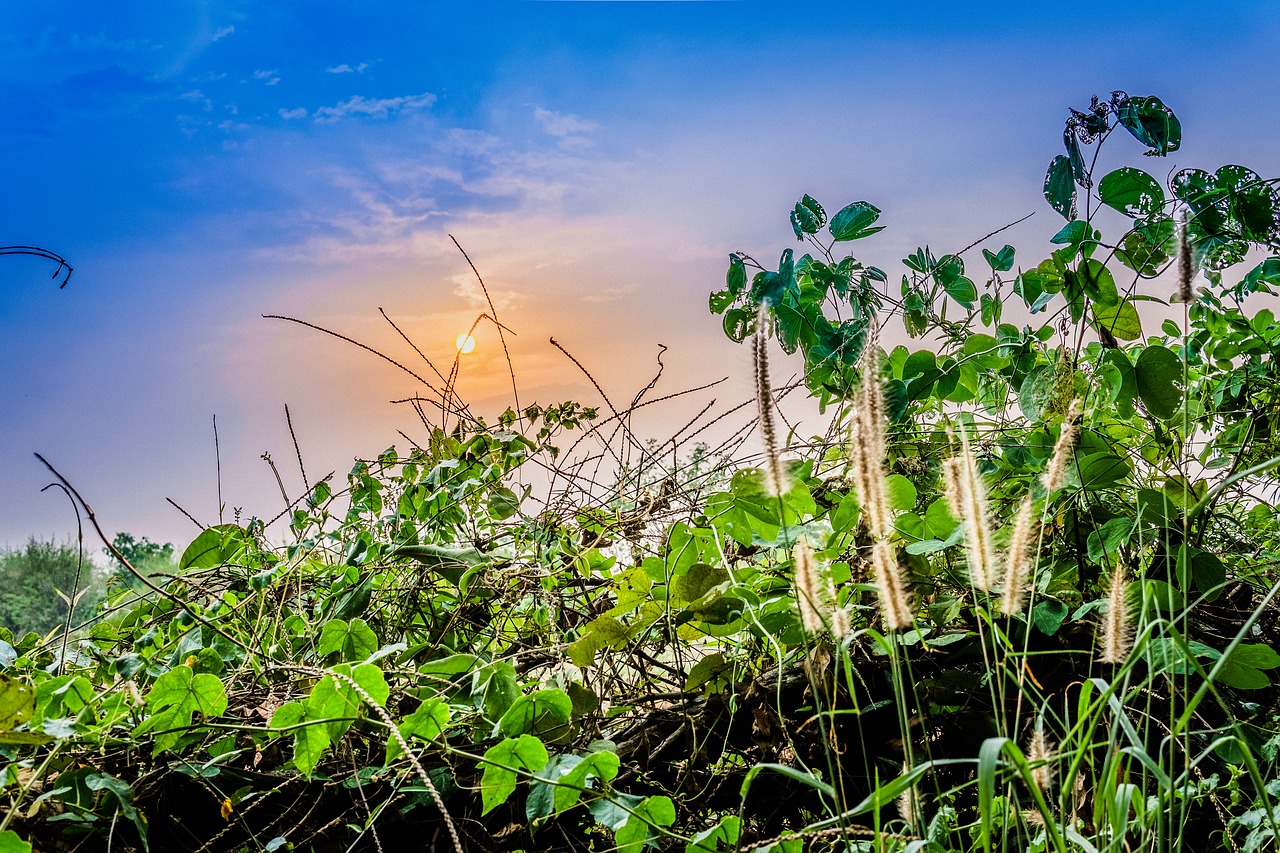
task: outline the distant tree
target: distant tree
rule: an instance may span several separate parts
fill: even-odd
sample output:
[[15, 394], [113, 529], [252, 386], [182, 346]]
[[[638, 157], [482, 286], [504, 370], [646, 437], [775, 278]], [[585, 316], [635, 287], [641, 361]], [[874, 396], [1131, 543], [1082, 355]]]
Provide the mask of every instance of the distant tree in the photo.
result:
[[32, 630], [44, 636], [65, 623], [69, 605], [75, 602], [74, 625], [90, 619], [103, 597], [102, 585], [94, 570], [94, 564], [73, 544], [59, 543], [31, 538], [23, 549], [12, 549], [0, 554], [0, 626], [11, 630], [16, 637]]
[[[119, 532], [113, 540], [112, 545], [131, 565], [145, 576], [150, 576], [157, 573], [170, 573], [176, 568], [176, 562], [173, 543], [154, 543], [146, 537], [137, 538], [126, 532]], [[116, 583], [139, 590], [146, 588], [123, 564], [118, 561], [109, 549], [104, 549], [112, 569], [111, 573]]]

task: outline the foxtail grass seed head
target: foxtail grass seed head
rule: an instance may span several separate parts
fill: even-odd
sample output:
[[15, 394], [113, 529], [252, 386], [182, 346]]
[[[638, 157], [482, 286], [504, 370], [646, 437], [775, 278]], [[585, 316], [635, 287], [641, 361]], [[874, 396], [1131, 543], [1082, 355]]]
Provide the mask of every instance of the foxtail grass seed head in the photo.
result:
[[1028, 583], [1033, 556], [1033, 545], [1035, 522], [1034, 502], [1029, 494], [1024, 499], [1015, 520], [1012, 534], [1006, 551], [1003, 595], [1001, 601], [1001, 611], [1006, 615], [1014, 615], [1022, 610], [1025, 589]]
[[838, 641], [842, 641], [851, 636], [852, 632], [851, 621], [849, 611], [845, 608], [837, 608], [832, 612], [831, 619], [831, 629], [833, 637]]
[[880, 539], [873, 545], [872, 558], [873, 573], [880, 601], [885, 624], [891, 630], [907, 629], [912, 623], [911, 605], [906, 589], [905, 579], [893, 546], [886, 539]]
[[1187, 214], [1184, 209], [1180, 215], [1177, 230], [1178, 260], [1178, 289], [1171, 301], [1188, 304], [1193, 301], [1192, 283], [1194, 278], [1194, 269], [1191, 245], [1188, 230], [1188, 221]]
[[885, 418], [883, 392], [880, 380], [880, 362], [877, 330], [873, 324], [860, 360], [861, 365], [860, 378], [859, 409], [856, 416], [861, 420], [869, 450], [873, 458], [883, 460], [886, 454]]
[[799, 540], [793, 548], [794, 579], [798, 607], [802, 626], [807, 635], [816, 635], [823, 630], [829, 611], [827, 604], [827, 588], [820, 574], [811, 546], [805, 540]]
[[753, 338], [753, 349], [756, 392], [765, 456], [764, 472], [767, 489], [771, 495], [777, 496], [787, 493], [789, 485], [787, 473], [779, 454], [773, 408], [773, 398], [769, 375], [767, 341], [765, 330], [768, 318], [766, 309], [762, 306], [757, 317], [757, 331]]
[[879, 352], [874, 327], [861, 358], [861, 386], [851, 420], [849, 434], [849, 451], [853, 480], [863, 512], [865, 526], [874, 538], [887, 538], [893, 533], [893, 525], [885, 490], [885, 477], [884, 468], [887, 444], [883, 397], [879, 375]]
[[1041, 721], [1038, 721], [1028, 745], [1026, 756], [1031, 767], [1032, 780], [1042, 792], [1047, 793], [1052, 786], [1054, 781], [1053, 763], [1056, 758], [1056, 750], [1046, 735]]
[[1103, 620], [1102, 628], [1100, 660], [1105, 663], [1118, 664], [1123, 663], [1130, 647], [1131, 639], [1131, 629], [1126, 592], [1128, 584], [1123, 568], [1117, 567], [1111, 578], [1108, 597], [1108, 608]]
[[896, 804], [898, 808], [900, 817], [914, 829], [920, 826], [921, 820], [921, 804], [917, 786], [913, 785], [906, 788], [899, 797]]
[[995, 583], [995, 560], [989, 514], [985, 489], [966, 431], [960, 431], [961, 455], [946, 469], [948, 499], [955, 514], [964, 524], [970, 580], [976, 589], [987, 592]]
[[1042, 475], [1042, 483], [1047, 492], [1051, 493], [1061, 486], [1069, 460], [1079, 437], [1079, 429], [1076, 422], [1081, 410], [1081, 401], [1077, 398], [1072, 403], [1064, 417], [1052, 456]]
[[874, 448], [876, 440], [874, 435], [868, 435], [869, 429], [860, 416], [855, 416], [849, 430], [851, 472], [861, 507], [866, 528], [876, 538], [887, 538], [892, 532], [892, 521], [885, 492], [885, 478], [882, 455], [876, 455]]

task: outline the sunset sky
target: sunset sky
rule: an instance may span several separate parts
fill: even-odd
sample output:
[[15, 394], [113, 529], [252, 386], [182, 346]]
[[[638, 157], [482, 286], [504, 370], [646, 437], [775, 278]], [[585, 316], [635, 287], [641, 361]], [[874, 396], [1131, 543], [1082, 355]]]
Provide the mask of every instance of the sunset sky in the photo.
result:
[[[206, 524], [218, 520], [212, 418], [218, 417], [226, 509], [270, 517], [283, 507], [263, 451], [275, 457], [293, 496], [301, 487], [283, 409], [287, 405], [312, 479], [422, 433], [411, 410], [389, 403], [419, 391], [410, 378], [352, 346], [261, 314], [289, 314], [360, 339], [408, 362], [416, 357], [377, 313], [381, 307], [441, 366], [486, 304], [450, 233], [480, 267], [510, 338], [522, 401], [598, 403], [591, 388], [548, 339], [555, 336], [617, 397], [629, 399], [653, 374], [660, 343], [667, 347], [661, 393], [730, 375], [721, 406], [749, 395], [746, 353], [726, 341], [705, 305], [734, 249], [773, 259], [791, 242], [786, 212], [807, 191], [833, 210], [860, 198], [880, 206], [887, 229], [856, 247], [860, 258], [893, 271], [917, 244], [952, 250], [1034, 210], [1032, 220], [1000, 237], [1035, 254], [1062, 222], [1039, 195], [1047, 161], [1059, 151], [1066, 109], [1117, 89], [1163, 97], [1184, 123], [1184, 149], [1148, 167], [1161, 178], [1174, 167], [1239, 163], [1280, 176], [1280, 8], [1273, 3], [1161, 4], [630, 2], [287, 3], [223, 2], [116, 4], [52, 2], [7, 5], [0, 19], [0, 245], [33, 244], [61, 252], [76, 268], [65, 290], [49, 279], [55, 265], [35, 258], [0, 257], [0, 547], [75, 531], [75, 517], [31, 453], [41, 452], [85, 494], [105, 527], [184, 545], [198, 530], [163, 500], [169, 496]], [[505, 363], [492, 326], [480, 326], [459, 385], [480, 411], [498, 411], [510, 401]], [[644, 426], [663, 437], [689, 413], [674, 407]], [[1116, 145], [1116, 156], [1132, 161], [1138, 148]]]

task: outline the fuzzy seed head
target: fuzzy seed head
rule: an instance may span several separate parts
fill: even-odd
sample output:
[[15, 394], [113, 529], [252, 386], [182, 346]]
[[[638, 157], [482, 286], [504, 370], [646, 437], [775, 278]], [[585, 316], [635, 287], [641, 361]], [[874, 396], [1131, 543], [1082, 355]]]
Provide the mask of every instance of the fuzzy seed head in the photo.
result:
[[970, 581], [979, 591], [989, 591], [996, 581], [993, 539], [985, 487], [977, 466], [977, 462], [964, 429], [960, 432], [961, 454], [947, 470], [948, 498], [954, 513], [964, 523]]
[[1053, 763], [1056, 758], [1056, 750], [1045, 733], [1042, 721], [1038, 721], [1028, 745], [1026, 756], [1032, 767], [1031, 772], [1033, 781], [1041, 791], [1047, 793], [1052, 786], [1054, 781]]
[[861, 420], [871, 456], [881, 460], [885, 458], [886, 444], [883, 390], [880, 382], [878, 336], [873, 325], [860, 360], [861, 373], [859, 395], [860, 405], [857, 417]]
[[1024, 499], [1017, 514], [1005, 558], [1005, 571], [1001, 604], [1001, 611], [1006, 615], [1013, 615], [1021, 611], [1023, 605], [1024, 591], [1028, 582], [1033, 558], [1033, 545], [1035, 521], [1034, 502], [1029, 494]]
[[1172, 301], [1188, 304], [1193, 301], [1192, 283], [1194, 279], [1194, 268], [1191, 245], [1189, 237], [1187, 213], [1184, 209], [1180, 215], [1177, 230], [1178, 260], [1178, 289]]
[[874, 328], [861, 358], [861, 383], [849, 430], [849, 455], [853, 482], [858, 494], [866, 528], [876, 538], [887, 538], [893, 533], [893, 522], [885, 492], [885, 477], [884, 468], [887, 444], [882, 391], [879, 376], [879, 354]]
[[800, 613], [802, 626], [807, 635], [816, 635], [822, 631], [827, 620], [827, 589], [816, 562], [811, 546], [805, 540], [799, 540], [793, 549], [794, 577], [798, 609]]
[[764, 468], [766, 488], [772, 496], [784, 495], [789, 489], [788, 476], [779, 453], [773, 407], [773, 397], [769, 376], [767, 340], [765, 330], [768, 317], [763, 305], [757, 317], [757, 331], [753, 338], [754, 373], [756, 389], [756, 395], [764, 449]]
[[851, 621], [849, 611], [845, 608], [837, 608], [832, 612], [831, 619], [831, 629], [833, 637], [838, 641], [842, 641], [848, 638], [852, 633]]
[[892, 521], [885, 492], [885, 476], [883, 468], [883, 457], [875, 454], [876, 437], [871, 434], [859, 415], [854, 417], [849, 430], [849, 451], [852, 479], [857, 492], [866, 528], [874, 538], [887, 538], [892, 532]]
[[910, 627], [912, 623], [911, 603], [906, 590], [906, 583], [893, 546], [884, 538], [875, 542], [872, 552], [872, 567], [885, 624], [891, 630], [901, 630]]
[[1042, 482], [1047, 492], [1051, 493], [1061, 486], [1070, 459], [1079, 435], [1079, 429], [1076, 421], [1081, 409], [1080, 399], [1076, 399], [1072, 403], [1062, 423], [1059, 436], [1049, 462], [1042, 475]]
[[1131, 629], [1126, 594], [1128, 583], [1123, 568], [1117, 567], [1111, 578], [1108, 597], [1108, 610], [1103, 620], [1101, 641], [1102, 651], [1100, 659], [1103, 663], [1122, 664], [1131, 645]]

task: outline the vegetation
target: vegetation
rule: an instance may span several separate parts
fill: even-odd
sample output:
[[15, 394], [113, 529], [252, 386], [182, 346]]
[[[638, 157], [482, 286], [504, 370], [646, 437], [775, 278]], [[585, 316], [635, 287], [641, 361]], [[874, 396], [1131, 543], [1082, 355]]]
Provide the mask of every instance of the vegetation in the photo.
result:
[[83, 621], [90, 619], [103, 598], [102, 580], [94, 577], [94, 567], [77, 545], [31, 539], [23, 548], [10, 550], [0, 555], [0, 628], [19, 635], [29, 632], [46, 636], [65, 627], [69, 611], [74, 602], [74, 620]]
[[[211, 527], [190, 543], [162, 591], [117, 589], [73, 657], [57, 659], [58, 638], [1, 635], [0, 852], [98, 847], [169, 850], [494, 850], [871, 851], [1276, 849], [1280, 795], [1276, 514], [1280, 322], [1250, 298], [1280, 284], [1280, 202], [1274, 184], [1239, 166], [1176, 172], [1166, 186], [1134, 166], [1094, 173], [1103, 145], [1164, 156], [1180, 147], [1181, 125], [1159, 99], [1118, 94], [1073, 113], [1044, 185], [1047, 201], [1066, 221], [1046, 258], [1024, 263], [989, 237], [956, 253], [912, 252], [899, 288], [878, 268], [836, 251], [879, 230], [877, 207], [857, 201], [831, 216], [809, 195], [790, 214], [807, 254], [784, 250], [775, 269], [737, 252], [711, 305], [731, 339], [753, 342], [758, 432], [688, 456], [677, 451], [706, 424], [648, 446], [631, 435], [630, 409], [518, 406], [490, 425], [430, 381], [418, 406], [428, 436], [412, 449], [357, 462], [343, 484], [307, 482], [307, 497], [284, 516], [288, 544], [271, 545], [268, 520]], [[831, 412], [831, 430], [801, 445], [781, 432], [770, 366], [774, 344], [804, 360], [802, 387]], [[922, 348], [880, 346], [894, 317]]]

